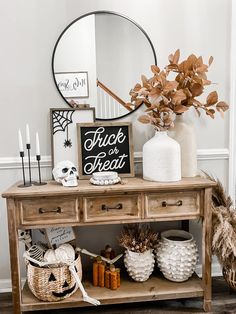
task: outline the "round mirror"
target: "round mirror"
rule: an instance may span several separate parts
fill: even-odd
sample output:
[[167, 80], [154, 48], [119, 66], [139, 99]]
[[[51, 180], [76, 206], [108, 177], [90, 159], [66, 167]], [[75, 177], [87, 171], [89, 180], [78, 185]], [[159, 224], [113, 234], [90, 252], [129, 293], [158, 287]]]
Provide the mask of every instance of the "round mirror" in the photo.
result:
[[116, 13], [103, 11], [97, 11], [82, 16], [69, 24], [59, 37], [54, 48], [52, 62], [52, 68], [54, 80], [57, 88], [61, 95], [70, 106], [74, 107], [80, 104], [90, 104], [91, 107], [95, 107], [96, 119], [101, 120], [111, 120], [123, 117], [135, 110], [125, 104], [130, 101], [129, 91], [136, 83], [140, 81], [141, 74], [149, 76], [151, 64], [156, 64], [156, 55], [152, 42], [144, 30], [133, 21], [123, 16]]

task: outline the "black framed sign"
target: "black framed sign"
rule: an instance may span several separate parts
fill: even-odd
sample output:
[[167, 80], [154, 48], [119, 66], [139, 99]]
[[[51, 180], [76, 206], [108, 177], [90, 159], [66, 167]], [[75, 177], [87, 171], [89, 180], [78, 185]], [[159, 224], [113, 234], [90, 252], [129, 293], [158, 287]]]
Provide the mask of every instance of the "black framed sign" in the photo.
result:
[[131, 123], [122, 123], [77, 123], [78, 139], [79, 178], [84, 179], [92, 175], [93, 172], [112, 171], [116, 171], [121, 176], [134, 176], [133, 146], [132, 139], [132, 127]]

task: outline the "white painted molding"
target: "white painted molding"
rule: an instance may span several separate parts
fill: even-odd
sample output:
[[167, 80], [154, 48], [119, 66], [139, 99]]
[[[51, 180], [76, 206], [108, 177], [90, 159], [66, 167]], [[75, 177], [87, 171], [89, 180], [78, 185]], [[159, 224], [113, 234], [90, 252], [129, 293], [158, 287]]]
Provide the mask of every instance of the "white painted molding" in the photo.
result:
[[236, 138], [235, 136], [236, 126], [236, 113], [235, 109], [236, 99], [236, 56], [235, 58], [236, 50], [236, 5], [235, 1], [231, 1], [232, 8], [231, 27], [231, 49], [230, 58], [231, 64], [230, 69], [231, 67], [230, 80], [230, 108], [229, 113], [230, 111], [229, 132], [229, 163], [228, 188], [228, 192], [232, 199], [235, 205], [236, 195], [236, 159], [235, 161], [236, 155], [236, 146], [235, 142]]
[[[221, 267], [219, 263], [215, 262], [216, 263], [212, 263], [211, 274], [212, 272], [212, 277], [217, 277], [222, 276], [222, 271]], [[201, 264], [197, 264], [195, 273], [200, 277], [202, 277], [202, 266]]]
[[[229, 158], [229, 150], [224, 148], [220, 149], [201, 149], [197, 150], [197, 159], [201, 161], [204, 160], [224, 160]], [[135, 163], [141, 163], [142, 161], [142, 152], [135, 152], [134, 155], [134, 159]]]
[[11, 280], [9, 279], [1, 279], [0, 282], [0, 293], [4, 293], [13, 291], [12, 290], [12, 287]]
[[[0, 293], [12, 292], [12, 286], [11, 279], [0, 279]], [[25, 284], [26, 278], [22, 278], [21, 281], [22, 287]]]
[[225, 148], [220, 148], [222, 149], [201, 149], [197, 150], [197, 159], [200, 160], [222, 160], [226, 159], [226, 161], [229, 157], [229, 150]]
[[[19, 157], [1, 157], [0, 160], [0, 169], [20, 169], [21, 167], [21, 158]], [[41, 159], [40, 164], [43, 168], [47, 167], [51, 167], [51, 156], [42, 156]], [[36, 160], [35, 157], [31, 156], [31, 166], [32, 168], [36, 168], [38, 165]], [[26, 169], [28, 166], [27, 162], [27, 158], [25, 158], [25, 162], [24, 165]]]
[[[198, 160], [221, 160], [228, 159], [229, 157], [229, 150], [227, 149], [221, 148], [223, 149], [199, 149], [197, 152], [197, 156]], [[0, 160], [0, 170], [3, 169], [20, 169], [21, 167], [21, 158], [19, 157], [1, 157]], [[51, 167], [51, 156], [42, 156], [41, 159], [41, 166], [42, 168], [46, 168]], [[137, 163], [141, 163], [142, 161], [142, 152], [135, 152], [134, 155], [134, 162]], [[37, 162], [33, 156], [31, 156], [31, 167], [33, 168], [37, 168]], [[25, 158], [25, 166], [27, 169], [27, 158]]]
[[134, 163], [142, 163], [142, 152], [134, 152]]

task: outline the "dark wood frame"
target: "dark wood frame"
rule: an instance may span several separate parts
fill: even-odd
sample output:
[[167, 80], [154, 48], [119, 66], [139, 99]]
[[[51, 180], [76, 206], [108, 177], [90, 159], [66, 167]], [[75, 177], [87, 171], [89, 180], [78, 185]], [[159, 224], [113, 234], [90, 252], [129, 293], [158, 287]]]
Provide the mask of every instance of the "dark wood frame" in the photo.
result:
[[[66, 99], [76, 99], [85, 98], [89, 98], [89, 88], [88, 73], [87, 71], [74, 71], [72, 72], [55, 72], [54, 74], [55, 78], [55, 82], [57, 85], [56, 75], [59, 74], [69, 74], [84, 73], [86, 74], [87, 88], [87, 95], [85, 96], [77, 96], [63, 97]], [[57, 86], [57, 87], [60, 92], [58, 85]], [[62, 94], [61, 91], [60, 93]]]
[[133, 145], [132, 128], [132, 124], [129, 122], [117, 122], [113, 123], [109, 122], [98, 122], [96, 123], [81, 123], [77, 124], [77, 130], [78, 146], [78, 150], [79, 170], [79, 178], [82, 179], [87, 179], [92, 176], [90, 175], [85, 175], [82, 173], [82, 169], [83, 165], [82, 164], [82, 160], [80, 157], [82, 153], [81, 148], [82, 143], [81, 142], [81, 134], [80, 132], [81, 128], [86, 127], [94, 127], [105, 126], [103, 127], [115, 126], [119, 127], [120, 126], [128, 126], [129, 145], [130, 167], [130, 173], [127, 173], [119, 174], [120, 177], [133, 177], [134, 175], [134, 149]]
[[95, 121], [95, 108], [91, 107], [88, 105], [84, 105], [78, 108], [50, 108], [50, 122], [51, 140], [51, 147], [52, 169], [54, 166], [54, 154], [55, 156], [54, 148], [53, 131], [53, 118], [52, 120], [53, 115], [53, 111], [69, 111], [82, 110], [80, 111], [88, 110], [93, 111], [93, 121]]

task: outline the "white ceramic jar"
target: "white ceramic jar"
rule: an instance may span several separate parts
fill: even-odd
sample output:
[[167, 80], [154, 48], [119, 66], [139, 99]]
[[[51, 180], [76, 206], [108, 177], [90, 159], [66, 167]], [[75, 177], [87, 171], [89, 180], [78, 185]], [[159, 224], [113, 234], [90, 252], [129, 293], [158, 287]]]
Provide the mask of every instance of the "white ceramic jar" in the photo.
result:
[[141, 253], [139, 253], [128, 250], [126, 250], [124, 258], [124, 263], [128, 273], [131, 278], [136, 281], [141, 282], [145, 281], [149, 278], [152, 273], [154, 269], [155, 260], [154, 255], [152, 250], [151, 249]]
[[145, 180], [165, 182], [177, 181], [181, 180], [181, 162], [180, 145], [174, 140], [168, 136], [166, 131], [156, 131], [155, 135], [148, 141], [144, 144], [143, 149], [143, 177]]
[[158, 266], [163, 274], [165, 278], [166, 278], [172, 281], [179, 282], [185, 281], [190, 278], [195, 270], [198, 258], [198, 251], [196, 243], [192, 235], [188, 232], [181, 230], [169, 230], [161, 233], [161, 239], [156, 249], [156, 257]]

